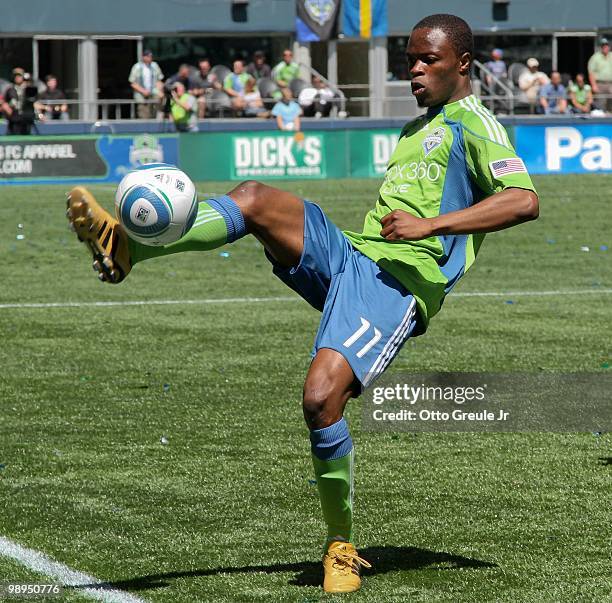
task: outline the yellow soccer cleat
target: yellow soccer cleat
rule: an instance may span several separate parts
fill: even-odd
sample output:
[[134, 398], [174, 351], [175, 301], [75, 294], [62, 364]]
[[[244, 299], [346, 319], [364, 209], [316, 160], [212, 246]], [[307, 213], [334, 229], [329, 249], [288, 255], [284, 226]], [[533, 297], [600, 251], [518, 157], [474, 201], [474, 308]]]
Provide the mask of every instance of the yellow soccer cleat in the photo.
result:
[[94, 258], [93, 267], [101, 281], [113, 283], [118, 283], [125, 279], [132, 267], [129, 251], [127, 234], [117, 219], [99, 205], [91, 193], [83, 187], [75, 187], [67, 196], [67, 210], [66, 214], [72, 230], [77, 234], [79, 240], [87, 244]]
[[370, 568], [371, 566], [367, 561], [359, 557], [355, 548], [351, 543], [342, 541], [332, 541], [329, 545], [326, 553], [323, 558], [324, 576], [324, 580], [323, 587], [325, 592], [336, 593], [353, 592], [358, 590], [361, 585], [361, 579], [359, 574], [360, 566]]

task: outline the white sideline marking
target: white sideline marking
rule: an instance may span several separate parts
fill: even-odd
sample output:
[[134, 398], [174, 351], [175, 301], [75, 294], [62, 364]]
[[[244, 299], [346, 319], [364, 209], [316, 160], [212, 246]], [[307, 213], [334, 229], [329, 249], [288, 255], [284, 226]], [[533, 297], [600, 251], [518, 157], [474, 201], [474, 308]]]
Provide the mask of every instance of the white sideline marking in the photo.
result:
[[90, 587], [74, 589], [75, 593], [106, 603], [146, 603], [145, 600], [124, 591], [105, 587], [106, 583], [90, 575], [74, 570], [67, 566], [52, 559], [41, 552], [25, 547], [4, 537], [0, 536], [0, 555], [11, 558], [29, 569], [56, 580], [65, 586], [93, 585], [100, 584], [99, 588]]
[[279, 296], [277, 297], [253, 297], [231, 298], [220, 298], [185, 300], [135, 300], [113, 301], [83, 302], [60, 302], [38, 303], [12, 303], [0, 304], [0, 309], [21, 308], [69, 308], [92, 307], [133, 306], [164, 305], [195, 305], [229, 303], [254, 303], [283, 301], [296, 301], [302, 298], [295, 296]]
[[538, 291], [517, 291], [495, 292], [464, 292], [450, 293], [448, 297], [504, 297], [537, 296], [557, 296], [572, 295], [595, 294], [608, 294], [612, 293], [612, 289], [588, 289], [584, 290], [560, 290]]
[[[134, 300], [112, 301], [78, 302], [52, 302], [30, 303], [6, 303], [0, 304], [0, 309], [34, 309], [57, 308], [106, 307], [137, 306], [194, 305], [242, 303], [288, 302], [301, 300], [300, 296], [275, 296], [273, 297], [248, 297], [218, 298], [183, 300]], [[451, 293], [448, 298], [459, 297], [517, 297], [560, 296], [595, 294], [612, 294], [612, 289], [589, 289], [585, 290], [517, 291], [495, 292], [465, 292]]]

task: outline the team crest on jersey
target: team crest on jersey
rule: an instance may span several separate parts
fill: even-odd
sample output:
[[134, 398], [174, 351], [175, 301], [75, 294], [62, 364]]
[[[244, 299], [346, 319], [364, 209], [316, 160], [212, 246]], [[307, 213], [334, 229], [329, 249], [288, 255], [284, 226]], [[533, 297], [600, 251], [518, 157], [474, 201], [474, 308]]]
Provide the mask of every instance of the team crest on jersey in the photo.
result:
[[425, 137], [422, 143], [425, 154], [427, 156], [442, 144], [446, 129], [442, 127], [436, 127], [432, 133]]

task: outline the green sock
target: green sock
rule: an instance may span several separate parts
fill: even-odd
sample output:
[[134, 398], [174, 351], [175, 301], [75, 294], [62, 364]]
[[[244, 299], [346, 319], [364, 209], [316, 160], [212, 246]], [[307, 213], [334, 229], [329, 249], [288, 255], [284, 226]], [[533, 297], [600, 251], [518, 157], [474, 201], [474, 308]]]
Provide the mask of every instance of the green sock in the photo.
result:
[[322, 460], [313, 454], [312, 456], [315, 474], [324, 518], [328, 532], [327, 537], [329, 541], [340, 538], [352, 543], [353, 481], [354, 450], [352, 447], [349, 453], [339, 458], [330, 460]]
[[132, 239], [128, 239], [128, 243], [132, 264], [151, 258], [187, 251], [204, 251], [218, 248], [228, 242], [228, 228], [223, 215], [206, 201], [200, 201], [197, 216], [193, 224], [186, 234], [179, 241], [163, 246], [150, 246], [142, 244]]

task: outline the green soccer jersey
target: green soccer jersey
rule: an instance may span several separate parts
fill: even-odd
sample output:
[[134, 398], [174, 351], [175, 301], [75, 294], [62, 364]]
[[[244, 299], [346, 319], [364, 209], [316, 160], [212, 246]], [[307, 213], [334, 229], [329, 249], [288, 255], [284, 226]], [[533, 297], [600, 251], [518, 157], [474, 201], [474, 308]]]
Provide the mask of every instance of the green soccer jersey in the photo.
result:
[[344, 232], [353, 246], [399, 280], [415, 296], [425, 330], [429, 321], [440, 309], [445, 296], [473, 262], [484, 238], [484, 234], [434, 236], [418, 241], [389, 241], [381, 237], [381, 218], [397, 208], [418, 217], [430, 218], [469, 207], [486, 197], [511, 187], [535, 190], [523, 162], [516, 154], [503, 127], [475, 96], [471, 95], [458, 101], [430, 110], [424, 115], [408, 123], [401, 132], [398, 144], [390, 160], [375, 208], [367, 214], [362, 232]]

